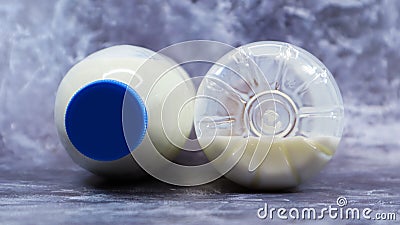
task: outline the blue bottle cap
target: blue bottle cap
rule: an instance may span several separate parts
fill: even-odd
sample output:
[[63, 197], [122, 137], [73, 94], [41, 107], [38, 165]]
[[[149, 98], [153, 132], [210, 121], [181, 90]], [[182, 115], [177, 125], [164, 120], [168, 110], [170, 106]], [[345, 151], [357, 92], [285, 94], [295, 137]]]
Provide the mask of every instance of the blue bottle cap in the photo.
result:
[[[68, 105], [65, 116], [65, 123], [67, 134], [71, 142], [80, 153], [92, 159], [100, 161], [111, 161], [119, 159], [127, 155], [141, 143], [145, 135], [148, 123], [146, 109], [142, 100], [136, 92], [126, 84], [113, 80], [100, 80], [89, 84], [78, 91], [72, 98]], [[127, 144], [127, 139], [129, 142], [130, 149]]]

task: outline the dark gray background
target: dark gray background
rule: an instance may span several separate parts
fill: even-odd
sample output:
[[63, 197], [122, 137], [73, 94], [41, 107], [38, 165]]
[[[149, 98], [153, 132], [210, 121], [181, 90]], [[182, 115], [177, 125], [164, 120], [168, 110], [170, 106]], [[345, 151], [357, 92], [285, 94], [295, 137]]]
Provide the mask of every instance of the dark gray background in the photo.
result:
[[[0, 0], [0, 223], [76, 223], [117, 222], [157, 222], [162, 224], [173, 223], [199, 224], [205, 222], [221, 224], [239, 224], [241, 220], [266, 223], [256, 220], [255, 212], [265, 201], [277, 207], [318, 206], [334, 203], [339, 195], [345, 195], [352, 205], [362, 207], [372, 207], [378, 211], [397, 212], [399, 221], [400, 149], [400, 1], [393, 0], [379, 1], [362, 0], [292, 1], [117, 1], [26, 0], [16, 1]], [[260, 40], [273, 40], [286, 41], [304, 48], [321, 59], [333, 74], [343, 95], [346, 111], [346, 124], [343, 138], [337, 154], [320, 176], [288, 193], [255, 193], [238, 187], [226, 180], [202, 187], [192, 188], [181, 188], [165, 185], [152, 180], [142, 183], [119, 185], [102, 181], [74, 165], [59, 143], [53, 121], [53, 107], [57, 86], [69, 68], [87, 55], [99, 49], [117, 44], [129, 44], [142, 46], [157, 51], [171, 44], [194, 39], [216, 40], [236, 46]], [[318, 221], [327, 224], [339, 221]]]

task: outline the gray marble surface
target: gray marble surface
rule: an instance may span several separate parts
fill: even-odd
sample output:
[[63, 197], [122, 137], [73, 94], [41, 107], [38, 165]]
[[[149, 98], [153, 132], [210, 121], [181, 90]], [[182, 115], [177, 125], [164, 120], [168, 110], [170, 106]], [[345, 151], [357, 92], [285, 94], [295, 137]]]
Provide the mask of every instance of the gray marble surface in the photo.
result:
[[[150, 178], [140, 181], [125, 182], [107, 181], [81, 170], [66, 170], [59, 168], [31, 171], [3, 171], [0, 180], [0, 216], [2, 224], [149, 224], [290, 224], [294, 223], [307, 224], [398, 224], [400, 219], [400, 185], [398, 156], [389, 153], [379, 156], [368, 154], [361, 155], [348, 153], [353, 149], [342, 146], [336, 157], [319, 176], [295, 189], [277, 193], [264, 193], [252, 191], [239, 186], [225, 179], [221, 179], [206, 185], [195, 187], [179, 187], [166, 184]], [[336, 201], [339, 196], [345, 196], [348, 202], [347, 207], [362, 209], [367, 207], [372, 209], [371, 218], [378, 213], [396, 213], [396, 220], [384, 221], [362, 219], [358, 220], [350, 220], [332, 219], [327, 216], [322, 220], [281, 220], [277, 218], [261, 220], [257, 216], [257, 210], [266, 203], [271, 207], [299, 208], [314, 207], [317, 211], [330, 205], [337, 208]]]
[[[0, 0], [0, 224], [105, 224], [109, 223], [166, 224], [265, 224], [271, 221], [257, 219], [255, 211], [266, 203], [276, 207], [324, 207], [330, 204], [334, 205], [338, 196], [346, 196], [351, 207], [370, 207], [376, 212], [397, 212], [397, 221], [344, 221], [338, 220], [308, 221], [272, 221], [275, 224], [299, 223], [344, 224], [398, 224], [400, 206], [400, 140], [397, 136], [400, 130], [400, 1], [390, 0], [259, 1], [194, 1], [134, 1], [112, 0], [101, 1], [55, 0], [22, 0], [18, 1]], [[80, 169], [73, 163], [60, 145], [53, 121], [53, 110], [56, 91], [59, 83], [69, 68], [87, 55], [99, 49], [118, 44], [138, 45], [157, 51], [176, 42], [195, 39], [217, 40], [235, 46], [261, 40], [287, 41], [304, 48], [322, 60], [334, 76], [343, 95], [346, 112], [346, 125], [341, 145], [332, 161], [318, 177], [287, 193], [258, 193], [244, 189], [224, 179], [199, 187], [186, 188], [171, 186], [152, 180], [127, 184], [104, 181]]]

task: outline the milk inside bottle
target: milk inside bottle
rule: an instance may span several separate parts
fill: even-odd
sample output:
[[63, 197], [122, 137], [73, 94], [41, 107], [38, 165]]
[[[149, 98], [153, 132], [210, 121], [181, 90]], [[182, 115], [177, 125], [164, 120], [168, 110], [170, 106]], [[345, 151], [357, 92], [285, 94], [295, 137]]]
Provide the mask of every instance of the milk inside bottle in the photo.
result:
[[257, 42], [242, 46], [228, 53], [217, 62], [208, 72], [198, 89], [195, 107], [195, 127], [199, 142], [207, 156], [217, 169], [223, 172], [229, 167], [226, 177], [240, 184], [251, 188], [263, 190], [289, 188], [295, 186], [317, 174], [327, 163], [335, 152], [342, 134], [344, 110], [341, 95], [333, 77], [326, 67], [315, 57], [303, 49], [286, 43], [265, 41], [267, 42]]
[[[55, 120], [60, 139], [65, 148], [73, 160], [82, 167], [94, 173], [105, 176], [120, 177], [138, 177], [144, 173], [130, 153], [136, 150], [148, 148], [150, 144], [154, 145], [161, 154], [168, 158], [173, 158], [179, 151], [178, 144], [183, 145], [190, 132], [193, 121], [193, 107], [188, 107], [181, 111], [181, 105], [196, 94], [194, 88], [187, 82], [183, 85], [176, 85], [190, 78], [185, 71], [169, 58], [144, 48], [126, 45], [122, 45], [104, 49], [90, 55], [71, 68], [65, 76], [60, 85], [57, 93], [55, 107]], [[165, 97], [170, 95], [174, 89], [174, 101], [164, 102]], [[146, 141], [146, 134], [152, 134], [152, 142]], [[179, 112], [180, 117], [178, 122], [176, 116]]]

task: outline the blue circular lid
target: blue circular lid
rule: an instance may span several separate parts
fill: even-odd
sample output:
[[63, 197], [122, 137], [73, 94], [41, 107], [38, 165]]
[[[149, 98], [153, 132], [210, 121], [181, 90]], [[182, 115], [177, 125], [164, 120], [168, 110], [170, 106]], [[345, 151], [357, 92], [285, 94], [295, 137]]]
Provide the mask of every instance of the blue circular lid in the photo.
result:
[[143, 141], [147, 126], [147, 116], [146, 109], [140, 96], [131, 88], [126, 84], [113, 80], [100, 80], [89, 84], [78, 91], [72, 98], [68, 105], [65, 116], [65, 123], [67, 134], [71, 142], [80, 153], [92, 159], [102, 161], [111, 161], [119, 159], [131, 153], [127, 143], [128, 138], [132, 151]]

